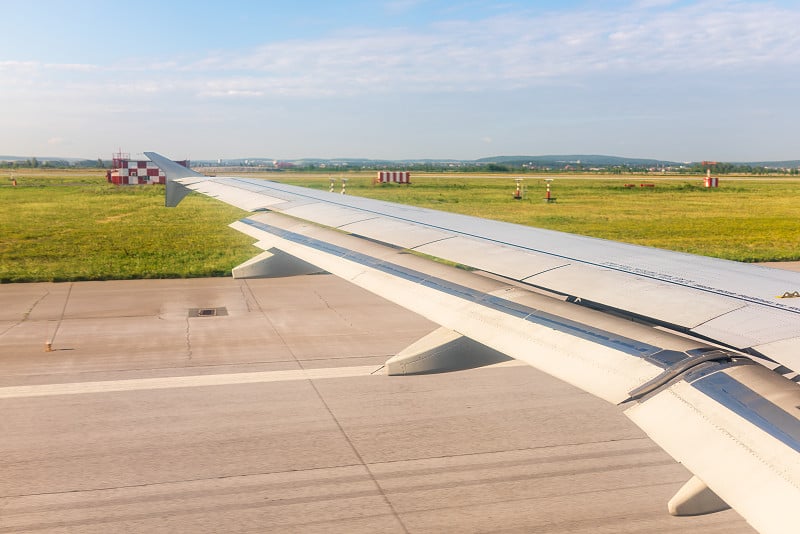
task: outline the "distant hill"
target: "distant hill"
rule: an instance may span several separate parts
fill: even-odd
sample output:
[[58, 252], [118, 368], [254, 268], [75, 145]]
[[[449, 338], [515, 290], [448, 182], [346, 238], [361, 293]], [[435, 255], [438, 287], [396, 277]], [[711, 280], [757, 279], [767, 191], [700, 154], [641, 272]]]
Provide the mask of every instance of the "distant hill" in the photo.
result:
[[540, 156], [498, 156], [483, 158], [475, 160], [476, 163], [493, 163], [509, 165], [521, 165], [527, 163], [531, 163], [539, 165], [560, 166], [567, 164], [578, 164], [592, 166], [613, 166], [617, 165], [640, 166], [679, 165], [681, 163], [663, 160], [640, 158], [631, 158], [602, 155], [544, 155]]

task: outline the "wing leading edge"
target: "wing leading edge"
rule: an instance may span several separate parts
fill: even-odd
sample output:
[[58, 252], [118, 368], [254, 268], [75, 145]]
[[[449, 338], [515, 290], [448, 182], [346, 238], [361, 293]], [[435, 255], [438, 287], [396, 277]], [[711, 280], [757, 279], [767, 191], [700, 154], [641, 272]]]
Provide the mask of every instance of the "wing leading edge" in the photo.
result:
[[[525, 362], [622, 407], [628, 416], [696, 476], [670, 503], [672, 513], [693, 514], [714, 511], [730, 505], [761, 532], [785, 532], [792, 521], [793, 504], [800, 504], [800, 386], [753, 362], [743, 354], [771, 344], [790, 346], [798, 334], [796, 317], [800, 309], [765, 297], [774, 288], [797, 283], [799, 278], [766, 271], [768, 280], [749, 287], [746, 280], [757, 276], [735, 264], [636, 247], [371, 200], [336, 195], [257, 180], [187, 175], [165, 163], [164, 171], [181, 197], [191, 189], [258, 213], [231, 225], [256, 239], [259, 248], [297, 258], [304, 269], [314, 265], [425, 316], [453, 333], [437, 349], [414, 355], [415, 365], [425, 358], [435, 360], [444, 352], [465, 349], [451, 340], [464, 336], [484, 347]], [[769, 320], [782, 317], [785, 322], [766, 334], [762, 325], [737, 333], [745, 342], [722, 342], [698, 327], [738, 312], [742, 316], [761, 313]], [[457, 262], [501, 276], [493, 278], [445, 266], [402, 252], [409, 249]], [[685, 277], [681, 261], [689, 261], [695, 276]], [[726, 280], [714, 280], [712, 271], [722, 265]], [[566, 298], [554, 299], [533, 290], [541, 288]], [[665, 325], [682, 334], [695, 333], [694, 340], [664, 330]], [[578, 297], [592, 302], [589, 307], [570, 304]], [[165, 158], [146, 152], [159, 167]], [[284, 262], [281, 273], [293, 272]], [[629, 321], [631, 316], [651, 324]], [[561, 270], [563, 276], [547, 275]], [[264, 264], [276, 261], [269, 255]]]

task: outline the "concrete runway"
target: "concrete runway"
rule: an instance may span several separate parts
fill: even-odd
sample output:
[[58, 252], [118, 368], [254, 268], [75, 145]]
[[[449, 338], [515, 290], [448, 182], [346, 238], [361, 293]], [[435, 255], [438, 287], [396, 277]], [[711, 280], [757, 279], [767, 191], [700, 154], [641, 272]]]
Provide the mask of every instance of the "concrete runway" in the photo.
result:
[[[728, 533], [753, 532], [734, 511], [689, 519], [668, 516], [665, 503], [691, 475], [643, 435], [617, 408], [525, 366], [511, 364], [446, 374], [391, 378], [376, 372], [385, 360], [436, 326], [328, 274], [268, 280], [203, 279], [0, 285], [0, 532], [304, 532], [366, 532]], [[198, 317], [195, 310], [214, 308], [218, 315]]]

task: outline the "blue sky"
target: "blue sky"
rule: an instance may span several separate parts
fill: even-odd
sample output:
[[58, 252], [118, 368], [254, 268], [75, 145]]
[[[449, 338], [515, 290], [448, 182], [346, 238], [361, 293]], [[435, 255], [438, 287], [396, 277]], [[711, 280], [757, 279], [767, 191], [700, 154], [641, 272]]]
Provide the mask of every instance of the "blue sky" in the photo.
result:
[[3, 28], [0, 47], [0, 155], [106, 158], [118, 148], [134, 153], [153, 149], [175, 158], [256, 157], [476, 158], [494, 155], [601, 154], [689, 161], [708, 159], [726, 161], [800, 159], [800, 111], [800, 5], [793, 1], [517, 1], [431, 0], [207, 2], [0, 0]]

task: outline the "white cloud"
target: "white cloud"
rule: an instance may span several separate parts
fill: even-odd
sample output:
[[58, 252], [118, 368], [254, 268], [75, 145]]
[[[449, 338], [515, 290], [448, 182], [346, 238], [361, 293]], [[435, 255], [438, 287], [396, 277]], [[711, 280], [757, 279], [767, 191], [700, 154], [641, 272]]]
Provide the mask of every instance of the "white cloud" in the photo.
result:
[[[226, 85], [232, 73], [247, 73], [244, 90], [246, 94], [318, 96], [362, 93], [468, 91], [532, 86], [560, 81], [564, 78], [581, 79], [597, 74], [708, 73], [714, 71], [779, 67], [800, 67], [800, 13], [764, 4], [716, 1], [655, 12], [637, 7], [615, 12], [599, 11], [561, 12], [530, 18], [506, 15], [473, 22], [463, 21], [440, 23], [424, 31], [353, 31], [309, 41], [290, 41], [268, 44], [238, 55], [215, 54], [194, 62], [186, 69], [214, 79], [216, 84]], [[647, 2], [649, 8], [666, 2]]]
[[[214, 146], [270, 143], [270, 147], [323, 153], [383, 146], [401, 147], [409, 154], [442, 155], [441, 146], [458, 146], [468, 150], [528, 151], [529, 142], [545, 152], [566, 138], [571, 151], [609, 139], [627, 139], [628, 146], [679, 138], [686, 145], [685, 124], [716, 105], [716, 116], [744, 118], [740, 110], [763, 105], [769, 134], [777, 122], [797, 124], [790, 92], [800, 84], [800, 10], [771, 3], [712, 0], [692, 3], [644, 0], [611, 11], [586, 9], [543, 13], [517, 12], [476, 20], [441, 21], [424, 26], [389, 29], [342, 28], [311, 38], [270, 42], [247, 49], [203, 51], [191, 55], [119, 59], [108, 65], [0, 60], [0, 120], [5, 126], [4, 146], [20, 145], [23, 131], [45, 152], [47, 136], [37, 134], [43, 123], [66, 138], [58, 147], [76, 151], [81, 139], [92, 136], [97, 147], [114, 137], [114, 144], [135, 143], [146, 134], [148, 142], [166, 144], [178, 139], [193, 146]], [[392, 120], [396, 126], [379, 136], [363, 125]], [[735, 128], [749, 146], [767, 142], [749, 133], [763, 130]], [[790, 135], [780, 135], [781, 150], [794, 150]], [[640, 94], [634, 94], [637, 80], [654, 81]], [[281, 120], [280, 134], [265, 126], [267, 119]], [[764, 91], [746, 91], [746, 85], [760, 79]], [[137, 127], [117, 128], [126, 119]], [[317, 134], [316, 149], [306, 147]], [[666, 123], [678, 125], [677, 132], [665, 128]], [[704, 81], [704, 94], [693, 86]], [[610, 123], [616, 135], [606, 133]], [[157, 123], [157, 128], [138, 127]]]
[[33, 61], [21, 61], [7, 60], [5, 61], [0, 61], [0, 70], [16, 71], [23, 70], [32, 70], [37, 68], [41, 65], [37, 62]]
[[[580, 82], [596, 76], [631, 75], [693, 75], [714, 76], [716, 72], [751, 71], [762, 69], [800, 69], [800, 12], [769, 4], [716, 0], [661, 9], [671, 2], [650, 0], [616, 11], [559, 11], [536, 16], [509, 14], [477, 21], [444, 21], [422, 30], [346, 30], [314, 40], [291, 40], [267, 44], [242, 52], [219, 51], [181, 63], [165, 59], [144, 70], [141, 62], [117, 63], [113, 68], [73, 63], [0, 62], [0, 89], [14, 90], [13, 84], [25, 83], [26, 90], [58, 90], [68, 94], [102, 94], [113, 89], [129, 95], [185, 94], [202, 97], [253, 98], [276, 96], [317, 97], [393, 93], [472, 92]], [[415, 2], [398, 2], [407, 6]]]
[[238, 98], [242, 97], [249, 98], [257, 98], [265, 95], [263, 91], [261, 91], [234, 89], [223, 89], [219, 90], [209, 90], [200, 92], [199, 95], [203, 97], [218, 98]]
[[635, 7], [646, 9], [651, 8], [671, 6], [677, 3], [677, 0], [640, 0], [634, 3]]
[[99, 70], [101, 68], [99, 66], [91, 64], [71, 63], [48, 63], [43, 65], [42, 69], [53, 69], [61, 71], [84, 72], [90, 72]]

